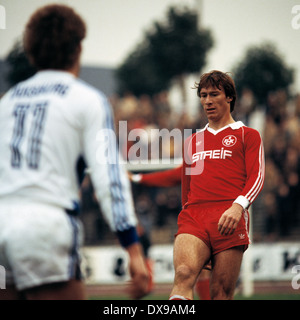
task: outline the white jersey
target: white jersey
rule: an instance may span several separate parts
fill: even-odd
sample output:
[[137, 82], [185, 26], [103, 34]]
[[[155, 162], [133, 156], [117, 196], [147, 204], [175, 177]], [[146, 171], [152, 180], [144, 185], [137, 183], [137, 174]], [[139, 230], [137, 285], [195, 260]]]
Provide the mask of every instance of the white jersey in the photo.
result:
[[[114, 155], [119, 154], [116, 145], [98, 138], [102, 129], [114, 130], [111, 108], [105, 96], [100, 92], [67, 72], [47, 70], [39, 72], [29, 79], [13, 87], [0, 101], [0, 202], [33, 202], [46, 204], [72, 210], [79, 204], [79, 186], [77, 181], [76, 168], [78, 160], [82, 155], [90, 171], [93, 185], [103, 213], [108, 223], [113, 231], [123, 231], [137, 224], [134, 212], [130, 186], [126, 173], [117, 160], [109, 162], [99, 162], [99, 155], [109, 154]], [[115, 150], [105, 150], [111, 148]]]

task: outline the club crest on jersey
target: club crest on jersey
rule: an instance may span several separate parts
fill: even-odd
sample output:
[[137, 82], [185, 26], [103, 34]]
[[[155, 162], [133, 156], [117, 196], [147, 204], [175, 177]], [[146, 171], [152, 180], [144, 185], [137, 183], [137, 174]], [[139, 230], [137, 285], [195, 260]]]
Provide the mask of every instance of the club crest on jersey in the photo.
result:
[[223, 146], [227, 147], [231, 147], [235, 145], [237, 141], [237, 138], [233, 135], [227, 135], [227, 136], [223, 138], [222, 142]]

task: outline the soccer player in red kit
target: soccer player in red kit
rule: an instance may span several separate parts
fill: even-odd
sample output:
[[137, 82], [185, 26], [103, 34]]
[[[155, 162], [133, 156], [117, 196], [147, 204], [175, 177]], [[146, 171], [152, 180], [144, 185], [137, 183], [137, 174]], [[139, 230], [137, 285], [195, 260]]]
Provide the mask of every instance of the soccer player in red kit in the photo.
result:
[[[181, 185], [182, 171], [182, 164], [172, 169], [144, 174], [138, 173], [140, 174], [133, 174], [129, 173], [130, 180], [135, 183], [151, 187], [170, 187], [174, 186]], [[208, 267], [202, 270], [198, 277], [197, 281], [195, 285], [195, 290], [199, 296], [200, 300], [210, 300], [209, 284], [210, 280], [211, 272], [210, 264]]]
[[264, 184], [264, 152], [260, 134], [255, 130], [245, 126], [241, 121], [235, 122], [231, 114], [234, 108], [236, 97], [235, 85], [231, 77], [226, 73], [218, 71], [213, 71], [202, 75], [200, 82], [196, 84], [197, 93], [208, 119], [208, 124], [201, 130], [192, 135], [185, 141], [182, 177], [182, 202], [183, 208], [178, 217], [178, 230], [174, 244], [174, 261], [175, 275], [173, 288], [170, 295], [170, 300], [179, 299], [193, 299], [193, 288], [198, 275], [209, 260], [213, 261], [210, 288], [211, 299], [233, 299], [236, 282], [238, 278], [243, 255], [249, 244], [248, 228], [249, 220], [248, 208], [258, 195]]

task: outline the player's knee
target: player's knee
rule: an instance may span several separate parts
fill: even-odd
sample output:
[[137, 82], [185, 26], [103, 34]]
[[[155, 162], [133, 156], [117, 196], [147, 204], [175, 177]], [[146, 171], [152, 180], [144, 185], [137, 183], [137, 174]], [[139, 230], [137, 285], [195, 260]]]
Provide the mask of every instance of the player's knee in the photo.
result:
[[186, 265], [181, 265], [176, 268], [175, 276], [178, 281], [182, 283], [182, 282], [186, 282], [191, 283], [195, 280], [196, 274], [195, 276], [195, 271], [190, 266]]
[[231, 286], [227, 286], [223, 283], [219, 283], [211, 286], [210, 295], [211, 293], [211, 299], [214, 300], [232, 300], [233, 298], [234, 288], [231, 288]]

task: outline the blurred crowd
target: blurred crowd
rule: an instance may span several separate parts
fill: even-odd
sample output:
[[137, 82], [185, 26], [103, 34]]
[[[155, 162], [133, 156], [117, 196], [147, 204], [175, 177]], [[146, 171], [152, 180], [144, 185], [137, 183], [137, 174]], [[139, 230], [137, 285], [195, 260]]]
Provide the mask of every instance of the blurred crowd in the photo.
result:
[[[115, 116], [116, 130], [118, 134], [121, 153], [124, 159], [131, 160], [169, 159], [182, 157], [182, 141], [184, 129], [194, 129], [197, 124], [194, 119], [193, 122], [188, 115], [184, 112], [180, 114], [174, 111], [169, 101], [167, 92], [162, 92], [151, 98], [145, 94], [138, 98], [129, 93], [125, 94], [122, 98], [115, 96], [110, 99], [112, 104]], [[169, 140], [170, 132], [175, 129], [181, 134], [173, 139]], [[120, 121], [126, 121], [127, 125], [126, 128], [120, 127]], [[158, 148], [154, 148], [152, 144], [156, 142], [160, 142]], [[132, 149], [132, 146], [137, 143], [137, 147]], [[140, 154], [134, 155], [135, 151]]]
[[265, 234], [271, 240], [293, 235], [293, 232], [299, 239], [300, 213], [300, 186], [299, 182], [300, 172], [300, 97], [299, 95], [292, 99], [288, 99], [284, 91], [278, 91], [269, 96], [267, 107], [263, 133], [266, 161], [266, 173], [265, 184], [263, 192], [263, 204], [265, 219]]
[[[267, 102], [263, 105], [257, 105], [250, 90], [245, 90], [238, 101], [233, 115], [235, 119], [259, 130], [263, 138], [265, 150], [266, 170], [265, 184], [262, 192], [253, 207], [253, 230], [254, 240], [261, 241], [271, 241], [288, 239], [292, 237], [300, 238], [300, 187], [299, 183], [300, 163], [300, 95], [289, 99], [284, 91], [278, 91], [270, 94]], [[151, 98], [145, 95], [138, 98], [128, 92], [123, 97], [115, 96], [110, 97], [115, 116], [116, 130], [122, 156], [127, 160], [129, 149], [137, 143], [139, 148], [131, 149], [138, 153], [144, 149], [150, 151], [136, 156], [140, 161], [146, 157], [169, 158], [182, 157], [182, 141], [175, 139], [166, 144], [160, 137], [160, 146], [158, 155], [150, 152], [151, 141], [158, 139], [157, 131], [165, 128], [169, 131], [175, 128], [180, 130], [189, 129], [193, 132], [204, 127], [207, 121], [200, 104], [197, 114], [192, 116], [184, 111], [179, 114], [172, 107], [169, 101], [167, 92], [163, 92]], [[134, 200], [137, 213], [141, 224], [142, 234], [151, 234], [155, 230], [176, 230], [177, 217], [181, 207], [181, 197], [180, 186], [169, 188], [154, 188], [133, 185]], [[97, 228], [104, 230], [103, 223], [97, 214]], [[120, 121], [126, 121], [126, 126], [120, 127]], [[135, 132], [134, 139], [129, 136], [130, 132]], [[172, 242], [174, 238], [170, 237], [166, 240]], [[151, 239], [155, 242], [160, 239]]]

